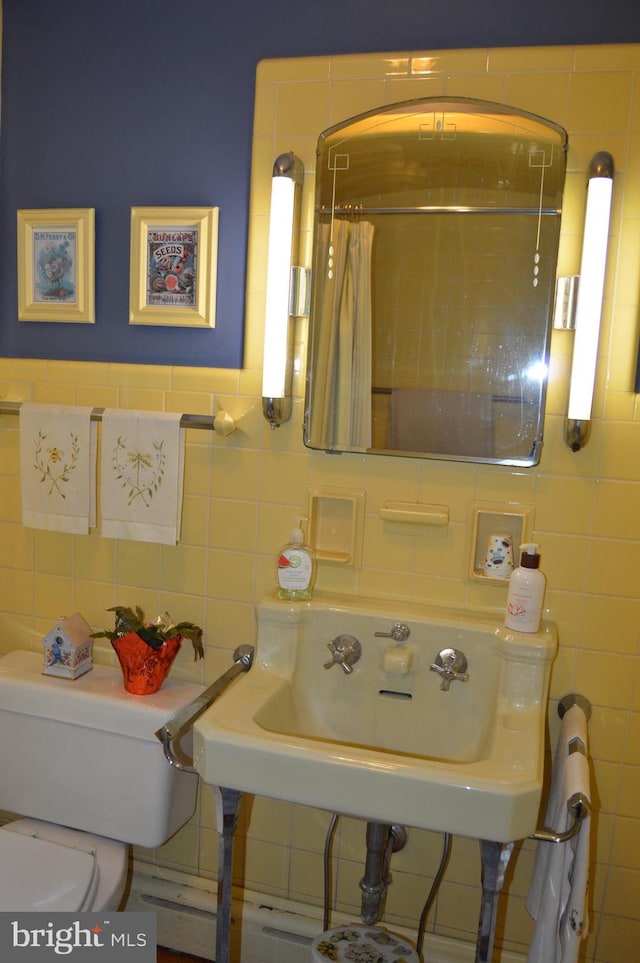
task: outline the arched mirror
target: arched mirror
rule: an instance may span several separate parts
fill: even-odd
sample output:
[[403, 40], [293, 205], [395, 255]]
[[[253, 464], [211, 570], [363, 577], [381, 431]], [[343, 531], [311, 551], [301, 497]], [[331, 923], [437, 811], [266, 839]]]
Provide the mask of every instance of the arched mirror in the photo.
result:
[[500, 104], [458, 98], [403, 102], [361, 115], [321, 133], [318, 143], [312, 293], [304, 436], [309, 448], [435, 457], [524, 466], [535, 465], [540, 457], [547, 367], [567, 144], [566, 132], [554, 123]]

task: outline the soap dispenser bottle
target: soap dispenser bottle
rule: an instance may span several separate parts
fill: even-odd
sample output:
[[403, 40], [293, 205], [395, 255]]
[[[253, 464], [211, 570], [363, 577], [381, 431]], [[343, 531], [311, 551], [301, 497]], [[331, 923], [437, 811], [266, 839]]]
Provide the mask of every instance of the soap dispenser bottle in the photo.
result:
[[301, 526], [304, 516], [297, 516], [295, 520], [295, 526], [291, 532], [289, 541], [281, 548], [276, 559], [275, 571], [278, 597], [285, 600], [309, 600], [311, 596], [316, 573], [316, 562], [312, 548], [305, 543], [303, 530]]
[[546, 582], [545, 577], [539, 568], [540, 556], [537, 551], [538, 545], [534, 543], [524, 543], [520, 546], [521, 550], [520, 566], [513, 571], [510, 577], [507, 604], [504, 623], [509, 628], [523, 632], [535, 632], [539, 630]]

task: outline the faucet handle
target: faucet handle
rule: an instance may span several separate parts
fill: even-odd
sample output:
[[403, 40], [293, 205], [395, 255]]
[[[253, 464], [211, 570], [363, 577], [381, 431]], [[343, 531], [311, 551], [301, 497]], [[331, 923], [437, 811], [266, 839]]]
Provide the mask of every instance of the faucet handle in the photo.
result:
[[430, 665], [430, 670], [438, 673], [441, 677], [440, 689], [443, 691], [448, 691], [452, 681], [468, 682], [469, 676], [466, 670], [468, 665], [466, 657], [461, 651], [451, 648], [445, 648], [439, 652], [434, 662]]
[[326, 644], [332, 655], [330, 659], [323, 663], [325, 669], [329, 669], [334, 665], [339, 664], [347, 675], [353, 671], [353, 665], [360, 659], [362, 651], [360, 643], [357, 638], [350, 635], [341, 635]]
[[392, 627], [391, 632], [375, 632], [374, 637], [390, 638], [399, 643], [405, 642], [410, 636], [410, 627], [404, 623], [396, 622]]

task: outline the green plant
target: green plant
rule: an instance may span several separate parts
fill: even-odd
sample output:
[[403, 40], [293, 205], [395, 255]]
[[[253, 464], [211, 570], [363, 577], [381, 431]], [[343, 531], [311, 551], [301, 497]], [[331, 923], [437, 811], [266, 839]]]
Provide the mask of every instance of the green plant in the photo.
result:
[[192, 643], [194, 651], [194, 661], [204, 658], [204, 649], [202, 640], [203, 634], [202, 629], [193, 623], [185, 621], [173, 624], [167, 614], [160, 616], [152, 622], [147, 622], [144, 610], [137, 605], [134, 609], [130, 607], [115, 606], [106, 610], [115, 613], [115, 626], [114, 631], [103, 631], [92, 633], [92, 638], [107, 638], [111, 641], [121, 638], [133, 632], [152, 648], [157, 649], [168, 639], [178, 636], [189, 639]]

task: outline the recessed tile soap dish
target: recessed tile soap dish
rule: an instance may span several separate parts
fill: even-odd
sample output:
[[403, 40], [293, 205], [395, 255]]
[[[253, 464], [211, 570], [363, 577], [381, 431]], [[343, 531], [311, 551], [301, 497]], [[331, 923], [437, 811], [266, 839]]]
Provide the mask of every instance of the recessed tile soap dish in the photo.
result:
[[524, 542], [532, 541], [534, 507], [521, 505], [513, 506], [496, 504], [476, 504], [472, 506], [471, 529], [472, 533], [469, 569], [469, 577], [474, 580], [497, 585], [509, 586], [509, 578], [490, 577], [484, 573], [484, 560], [490, 536], [497, 533], [509, 535], [512, 541], [514, 566], [518, 564], [520, 553], [520, 545]]
[[309, 520], [309, 539], [318, 560], [354, 567], [361, 567], [365, 491], [323, 487], [309, 490], [307, 496], [307, 513]]

